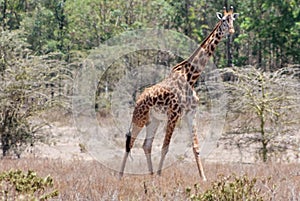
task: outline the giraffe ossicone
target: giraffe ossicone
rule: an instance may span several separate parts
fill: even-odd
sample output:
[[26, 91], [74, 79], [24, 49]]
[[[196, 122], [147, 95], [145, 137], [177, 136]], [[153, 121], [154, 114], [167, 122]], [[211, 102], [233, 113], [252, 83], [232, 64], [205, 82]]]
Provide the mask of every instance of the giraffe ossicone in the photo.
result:
[[167, 116], [167, 122], [166, 131], [162, 147], [161, 156], [157, 173], [161, 174], [162, 169], [166, 155], [169, 149], [169, 144], [177, 122], [181, 117], [186, 116], [189, 127], [192, 134], [193, 150], [200, 176], [204, 180], [206, 180], [199, 153], [200, 151], [196, 126], [196, 110], [199, 104], [199, 100], [194, 89], [196, 83], [204, 69], [209, 59], [212, 55], [223, 36], [227, 34], [234, 34], [233, 22], [239, 15], [233, 12], [232, 6], [228, 12], [224, 8], [224, 15], [217, 12], [218, 22], [213, 30], [194, 52], [186, 59], [173, 67], [169, 75], [161, 82], [153, 86], [146, 89], [138, 98], [133, 112], [131, 125], [130, 135], [127, 134], [125, 155], [122, 162], [119, 176], [122, 178], [130, 150], [133, 148], [134, 142], [141, 130], [146, 126], [146, 137], [144, 141], [143, 147], [147, 161], [148, 170], [150, 174], [154, 174], [151, 156], [152, 145], [156, 132], [161, 120], [159, 116]]

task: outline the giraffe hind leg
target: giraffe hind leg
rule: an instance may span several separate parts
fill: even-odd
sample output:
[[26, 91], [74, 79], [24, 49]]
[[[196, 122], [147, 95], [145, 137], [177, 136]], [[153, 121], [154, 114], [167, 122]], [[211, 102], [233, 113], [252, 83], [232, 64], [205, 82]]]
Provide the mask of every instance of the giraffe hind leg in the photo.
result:
[[132, 132], [127, 134], [126, 137], [126, 151], [123, 158], [120, 171], [119, 174], [119, 178], [121, 179], [124, 173], [124, 171], [128, 156], [129, 156], [130, 151], [133, 146], [135, 140], [137, 136], [140, 132], [142, 129], [142, 127], [136, 126], [138, 125], [133, 124]]
[[151, 122], [146, 126], [146, 137], [144, 141], [143, 147], [144, 151], [147, 161], [148, 169], [151, 175], [153, 174], [153, 168], [151, 156], [152, 145], [154, 138], [154, 136], [160, 123], [158, 119], [152, 118]]

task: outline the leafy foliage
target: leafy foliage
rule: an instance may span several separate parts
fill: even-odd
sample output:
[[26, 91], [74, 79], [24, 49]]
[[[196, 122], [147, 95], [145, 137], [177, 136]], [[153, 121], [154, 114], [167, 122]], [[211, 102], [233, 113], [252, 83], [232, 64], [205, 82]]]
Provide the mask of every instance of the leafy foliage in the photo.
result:
[[299, 47], [299, 37], [295, 38], [294, 36], [299, 34], [300, 9], [297, 5], [296, 1], [266, 1], [257, 0], [253, 1], [245, 1], [240, 4], [239, 7], [244, 20], [241, 21], [241, 34], [236, 41], [243, 50], [239, 52], [244, 54], [247, 58], [243, 64], [248, 64], [257, 65], [267, 70], [285, 66], [289, 63], [299, 63], [299, 51], [296, 52]]
[[199, 186], [195, 183], [194, 188], [195, 193], [192, 193], [192, 188], [187, 188], [186, 191], [190, 199], [194, 201], [213, 201], [217, 200], [221, 201], [225, 201], [229, 200], [234, 201], [242, 200], [255, 201], [260, 201], [264, 200], [259, 188], [258, 188], [256, 184], [257, 182], [257, 178], [250, 178], [246, 175], [242, 176], [237, 176], [233, 175], [228, 177], [220, 176], [216, 181], [212, 182], [211, 186], [209, 189], [202, 193], [199, 192]]
[[29, 170], [27, 173], [20, 170], [9, 170], [11, 171], [2, 172], [0, 175], [0, 197], [4, 200], [47, 200], [55, 197], [59, 195], [58, 190], [53, 189], [53, 179], [49, 176], [44, 178], [37, 176], [36, 172]]
[[[81, 0], [69, 1], [64, 0], [32, 1], [4, 0], [0, 2], [1, 10], [0, 20], [3, 30], [13, 30], [20, 29], [24, 32], [32, 50], [41, 54], [58, 51], [62, 52], [67, 55], [74, 51], [80, 51], [85, 52], [99, 45], [110, 38], [125, 31], [142, 28], [157, 27], [176, 30], [200, 42], [205, 38], [216, 22], [215, 12], [223, 10], [224, 1], [205, 1], [187, 0], [183, 1], [173, 0], [164, 1], [160, 0], [152, 1], [148, 0], [114, 1]], [[300, 63], [299, 51], [300, 17], [300, 9], [296, 0], [286, 1], [256, 0], [254, 1], [244, 1], [234, 5], [236, 12], [240, 12], [240, 18], [236, 24], [236, 33], [232, 40], [227, 39], [227, 45], [221, 44], [215, 55], [215, 61], [218, 66], [223, 67], [227, 65], [229, 57], [233, 57], [233, 63], [238, 66], [257, 64], [267, 70], [277, 69], [290, 63]], [[231, 52], [227, 50], [232, 49], [232, 55], [225, 56], [219, 52]]]

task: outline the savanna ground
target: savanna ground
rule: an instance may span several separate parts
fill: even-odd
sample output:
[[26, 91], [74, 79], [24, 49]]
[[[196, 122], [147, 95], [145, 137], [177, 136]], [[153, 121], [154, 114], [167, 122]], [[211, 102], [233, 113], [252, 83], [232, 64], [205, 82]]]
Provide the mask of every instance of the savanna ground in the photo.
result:
[[[258, 162], [245, 163], [238, 160], [233, 152], [225, 149], [221, 145], [204, 162], [205, 173], [208, 181], [204, 182], [200, 179], [194, 158], [191, 154], [189, 158], [180, 160], [168, 167], [163, 169], [162, 176], [154, 175], [153, 176], [144, 174], [136, 175], [125, 174], [123, 178], [119, 180], [117, 171], [111, 169], [106, 167], [97, 161], [92, 159], [79, 144], [80, 141], [76, 138], [75, 131], [71, 127], [63, 126], [67, 123], [62, 120], [52, 132], [56, 139], [51, 146], [40, 145], [34, 150], [35, 154], [25, 154], [19, 159], [2, 158], [0, 165], [0, 172], [12, 169], [33, 170], [40, 176], [44, 177], [50, 175], [54, 181], [54, 186], [59, 192], [59, 196], [52, 200], [78, 200], [82, 201], [97, 200], [192, 200], [193, 195], [201, 194], [212, 187], [212, 183], [228, 176], [242, 176], [246, 175], [250, 179], [257, 179], [255, 187], [266, 200], [291, 200], [295, 201], [300, 200], [300, 165], [298, 159], [288, 163], [270, 162], [266, 163]], [[235, 162], [229, 162], [230, 157]], [[123, 147], [119, 148], [123, 151]]]
[[[208, 181], [204, 182], [200, 180], [197, 169], [195, 164], [190, 162], [179, 162], [164, 170], [161, 177], [148, 175], [127, 175], [119, 181], [117, 172], [111, 170], [94, 161], [73, 160], [67, 161], [60, 159], [24, 158], [19, 160], [7, 159], [2, 159], [0, 169], [1, 171], [18, 168], [26, 171], [30, 169], [36, 171], [38, 175], [44, 176], [51, 175], [55, 182], [55, 186], [59, 191], [59, 197], [53, 200], [190, 200], [191, 194], [202, 192], [209, 188], [214, 180], [231, 175], [246, 175], [250, 178], [257, 178], [256, 187], [267, 200], [300, 200], [300, 168], [299, 164], [283, 164], [271, 163], [263, 164], [259, 163], [255, 164], [223, 163], [204, 163]], [[187, 193], [187, 189], [191, 189], [191, 193]]]
[[[219, 144], [210, 155], [204, 161], [204, 168], [208, 181], [204, 182], [200, 179], [194, 158], [192, 154], [192, 150], [183, 158], [178, 158], [177, 162], [163, 169], [162, 176], [142, 174], [137, 175], [125, 174], [123, 178], [119, 180], [117, 171], [112, 168], [108, 168], [90, 156], [84, 149], [84, 145], [80, 144], [80, 140], [76, 134], [76, 129], [68, 124], [73, 120], [69, 117], [60, 116], [60, 121], [53, 124], [51, 131], [54, 139], [49, 140], [49, 145], [42, 144], [35, 146], [31, 153], [24, 153], [20, 159], [2, 158], [0, 165], [0, 172], [7, 171], [13, 169], [20, 169], [26, 172], [31, 169], [36, 172], [38, 176], [45, 177], [49, 175], [54, 179], [54, 188], [59, 191], [59, 196], [51, 199], [54, 200], [78, 200], [82, 201], [97, 200], [197, 200], [194, 195], [199, 195], [209, 189], [212, 189], [212, 183], [216, 182], [228, 177], [241, 177], [245, 176], [250, 179], [256, 179], [255, 188], [265, 200], [290, 200], [295, 201], [300, 200], [300, 169], [299, 158], [292, 160], [269, 160], [272, 162], [264, 163], [254, 159], [253, 148], [243, 149], [242, 160], [239, 154], [240, 150], [236, 150], [235, 144], [230, 148], [224, 146], [226, 141], [223, 137], [219, 139]], [[120, 146], [120, 151], [124, 151], [123, 140]], [[142, 149], [136, 147], [135, 151], [143, 153]], [[114, 161], [118, 165], [121, 161]], [[50, 119], [53, 123], [56, 120]]]

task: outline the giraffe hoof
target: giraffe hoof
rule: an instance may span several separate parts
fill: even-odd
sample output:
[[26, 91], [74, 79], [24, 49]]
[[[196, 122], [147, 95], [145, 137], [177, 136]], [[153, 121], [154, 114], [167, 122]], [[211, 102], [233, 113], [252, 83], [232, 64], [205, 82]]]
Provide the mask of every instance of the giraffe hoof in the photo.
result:
[[121, 180], [123, 176], [123, 172], [120, 172], [119, 175], [119, 180]]

